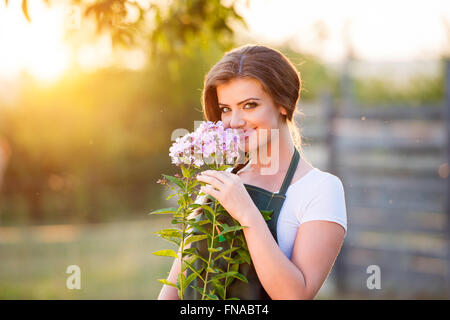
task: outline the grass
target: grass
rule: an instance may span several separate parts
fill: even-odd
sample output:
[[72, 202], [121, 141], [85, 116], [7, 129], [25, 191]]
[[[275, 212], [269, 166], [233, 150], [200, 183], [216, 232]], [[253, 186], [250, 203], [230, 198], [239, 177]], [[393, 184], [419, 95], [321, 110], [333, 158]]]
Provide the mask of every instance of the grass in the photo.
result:
[[[143, 220], [83, 226], [69, 225], [57, 226], [15, 227], [0, 227], [0, 299], [156, 299], [162, 286], [156, 279], [167, 277], [173, 259], [154, 256], [152, 252], [165, 248], [172, 248], [174, 246], [151, 233], [171, 224], [167, 217], [150, 217]], [[70, 290], [66, 288], [66, 280], [70, 275], [65, 273], [68, 265], [78, 265], [81, 270], [81, 290]]]
[[[0, 227], [0, 299], [156, 299], [162, 286], [156, 279], [167, 278], [173, 259], [164, 257], [154, 256], [152, 252], [162, 249], [176, 249], [173, 244], [159, 238], [153, 232], [170, 226], [169, 216], [150, 216], [141, 220], [89, 225], [63, 225], [23, 227]], [[333, 278], [329, 277], [315, 299], [366, 299], [365, 295], [347, 296], [341, 292], [337, 293], [333, 286]], [[78, 265], [81, 270], [81, 290], [67, 290], [66, 281], [69, 276], [66, 272], [68, 265]]]

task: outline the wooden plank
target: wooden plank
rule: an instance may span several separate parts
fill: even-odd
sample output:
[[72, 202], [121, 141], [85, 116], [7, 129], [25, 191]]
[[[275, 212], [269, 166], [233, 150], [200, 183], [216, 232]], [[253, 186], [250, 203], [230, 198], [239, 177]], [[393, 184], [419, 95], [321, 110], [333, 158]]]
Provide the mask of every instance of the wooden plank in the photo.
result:
[[439, 193], [446, 192], [446, 187], [447, 181], [437, 175], [433, 176], [423, 177], [410, 176], [370, 175], [366, 174], [366, 175], [355, 174], [350, 171], [341, 171], [341, 178], [345, 187], [362, 188], [366, 187], [371, 188], [379, 188], [392, 191], [401, 190], [411, 192], [437, 192]]
[[349, 223], [353, 230], [369, 231], [374, 232], [415, 232], [428, 233], [436, 235], [445, 236], [447, 228], [447, 217], [444, 213], [426, 212], [419, 212], [412, 210], [401, 211], [393, 209], [365, 208], [366, 207], [347, 207], [347, 216]]
[[353, 169], [364, 170], [377, 169], [382, 172], [384, 169], [388, 172], [395, 170], [401, 170], [409, 172], [422, 172], [424, 171], [432, 173], [432, 176], [438, 176], [439, 168], [447, 163], [445, 158], [439, 155], [431, 155], [427, 154], [414, 156], [405, 156], [400, 153], [393, 155], [389, 155], [385, 153], [379, 153], [376, 157], [371, 154], [359, 153], [341, 155], [336, 159], [337, 165], [340, 169], [340, 172], [352, 172]]
[[336, 142], [341, 154], [352, 150], [365, 151], [374, 149], [383, 150], [390, 150], [393, 152], [418, 152], [422, 153], [427, 152], [433, 152], [440, 153], [444, 148], [444, 139], [436, 139], [431, 141], [415, 140], [409, 140], [401, 138], [396, 138], [394, 137], [382, 139], [376, 138], [366, 138], [362, 139], [357, 137], [353, 138], [348, 137], [344, 138], [339, 137]]
[[443, 280], [446, 276], [447, 260], [445, 259], [433, 257], [428, 257], [421, 255], [414, 255], [406, 253], [384, 250], [383, 251], [371, 248], [361, 248], [351, 247], [346, 252], [346, 260], [344, 263], [347, 265], [361, 266], [366, 267], [371, 265], [375, 265], [379, 266], [382, 272], [387, 270], [391, 272], [407, 272], [417, 275], [428, 274], [437, 276]]
[[444, 104], [431, 104], [424, 106], [391, 105], [365, 106], [360, 105], [353, 108], [346, 108], [339, 116], [344, 118], [361, 119], [361, 117], [365, 117], [367, 119], [388, 120], [399, 119], [409, 119], [434, 120], [443, 118], [444, 110]]
[[363, 180], [365, 178], [369, 179], [374, 176], [390, 176], [402, 178], [408, 176], [414, 176], [418, 178], [438, 177], [438, 167], [422, 167], [414, 165], [409, 165], [400, 167], [393, 165], [384, 167], [380, 165], [379, 166], [367, 165], [363, 163], [361, 164], [352, 165], [349, 160], [349, 164], [344, 164], [342, 160], [340, 160], [340, 164], [337, 168], [341, 174], [339, 176], [345, 178], [345, 172], [349, 172], [352, 174], [360, 174]]
[[[367, 280], [370, 275], [367, 272], [368, 265], [362, 265], [344, 264], [345, 270], [345, 290], [341, 293], [342, 295], [351, 294], [359, 299], [431, 299], [429, 298], [441, 299], [450, 298], [446, 292], [445, 283], [445, 279], [442, 275], [430, 273], [426, 273], [400, 270], [396, 270], [387, 265], [381, 268], [381, 289], [368, 290], [367, 285]], [[330, 275], [331, 280], [335, 278], [333, 271]]]
[[411, 232], [375, 232], [354, 230], [349, 223], [349, 232], [344, 242], [346, 253], [351, 248], [357, 248], [368, 249], [376, 251], [389, 252], [399, 254], [404, 254], [434, 258], [447, 259], [447, 240], [445, 236], [438, 236], [427, 233]]
[[[446, 147], [447, 163], [450, 163], [450, 60], [448, 57], [445, 63], [445, 105], [444, 112], [446, 128]], [[447, 178], [447, 187], [445, 201], [445, 211], [448, 217], [447, 232], [448, 244], [447, 259], [450, 261], [450, 178]], [[447, 287], [447, 292], [450, 296], [450, 262], [447, 270], [447, 277], [446, 281]]]
[[[412, 185], [404, 188], [398, 188], [398, 186], [394, 186], [375, 182], [372, 183], [368, 180], [359, 184], [348, 184], [345, 179], [341, 179], [344, 181], [344, 191], [354, 198], [366, 200], [371, 199], [381, 201], [387, 201], [391, 200], [391, 202], [414, 201], [415, 198], [420, 201], [433, 202], [441, 202], [443, 205], [445, 201], [445, 189], [438, 190], [426, 189], [416, 185]], [[437, 211], [441, 213], [441, 210]]]
[[402, 211], [410, 210], [430, 212], [440, 212], [444, 211], [444, 200], [438, 197], [439, 195], [432, 197], [435, 199], [419, 198], [385, 193], [368, 190], [369, 189], [360, 190], [350, 189], [345, 189], [345, 194], [347, 207], [365, 207], [369, 208], [388, 209]]

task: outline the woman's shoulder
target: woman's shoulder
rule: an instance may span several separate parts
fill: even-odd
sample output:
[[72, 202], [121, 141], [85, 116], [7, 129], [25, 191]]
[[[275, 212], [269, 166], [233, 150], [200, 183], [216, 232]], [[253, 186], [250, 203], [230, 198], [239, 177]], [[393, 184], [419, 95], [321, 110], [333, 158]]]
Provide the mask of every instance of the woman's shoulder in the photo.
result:
[[290, 185], [302, 185], [310, 191], [318, 191], [325, 186], [338, 189], [344, 186], [343, 185], [341, 179], [337, 176], [327, 171], [322, 170], [316, 167], [311, 167], [306, 173], [300, 176], [300, 178], [294, 179], [294, 182]]
[[298, 209], [296, 212], [297, 219], [301, 223], [312, 220], [327, 220], [336, 222], [340, 224], [347, 230], [347, 222], [346, 211], [345, 194], [343, 184], [340, 178], [332, 173], [315, 168], [313, 176], [301, 187], [291, 190], [295, 195], [290, 198], [295, 198], [302, 199], [301, 203], [295, 202]]

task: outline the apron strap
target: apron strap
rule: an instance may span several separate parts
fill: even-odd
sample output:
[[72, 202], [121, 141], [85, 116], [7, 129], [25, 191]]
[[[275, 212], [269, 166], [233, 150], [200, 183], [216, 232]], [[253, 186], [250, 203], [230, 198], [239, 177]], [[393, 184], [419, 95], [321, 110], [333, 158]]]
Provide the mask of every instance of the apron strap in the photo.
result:
[[294, 153], [292, 157], [291, 162], [285, 177], [282, 185], [278, 193], [284, 195], [289, 187], [293, 177], [299, 161], [300, 157], [298, 150], [294, 146]]

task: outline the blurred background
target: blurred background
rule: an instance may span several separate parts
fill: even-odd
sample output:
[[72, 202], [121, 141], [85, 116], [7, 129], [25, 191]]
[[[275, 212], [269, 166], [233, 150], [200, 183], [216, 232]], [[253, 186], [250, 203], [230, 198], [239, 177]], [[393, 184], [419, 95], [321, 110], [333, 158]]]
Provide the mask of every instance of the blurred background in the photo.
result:
[[[168, 157], [172, 131], [179, 128], [194, 130], [194, 121], [202, 120], [201, 94], [204, 75], [229, 49], [248, 43], [267, 45], [280, 50], [295, 64], [301, 74], [303, 87], [298, 108], [305, 114], [296, 120], [302, 131], [305, 156], [316, 167], [339, 176], [344, 184], [348, 214], [348, 233], [336, 264], [316, 299], [450, 299], [449, 139], [450, 117], [450, 5], [449, 1], [325, 0], [308, 1], [242, 0], [172, 0], [0, 0], [0, 299], [156, 299], [162, 285], [156, 279], [166, 278], [172, 262], [169, 258], [153, 256], [152, 251], [174, 247], [152, 233], [170, 226], [170, 218], [147, 215], [150, 211], [168, 206], [166, 189], [155, 182], [164, 174], [178, 173]], [[77, 264], [81, 271], [81, 290], [68, 290], [66, 268]], [[381, 276], [379, 289], [369, 289], [370, 266], [379, 266]]]

